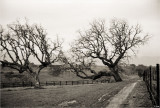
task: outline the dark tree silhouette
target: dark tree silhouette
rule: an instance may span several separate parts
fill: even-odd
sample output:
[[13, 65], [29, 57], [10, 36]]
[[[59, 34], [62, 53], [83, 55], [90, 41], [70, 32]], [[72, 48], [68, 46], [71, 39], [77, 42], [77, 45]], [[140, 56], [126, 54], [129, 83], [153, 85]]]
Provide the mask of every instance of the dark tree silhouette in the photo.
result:
[[[72, 49], [75, 49], [71, 51], [76, 54], [77, 58], [88, 58], [97, 59], [101, 60], [103, 64], [107, 66], [111, 71], [111, 73], [117, 82], [122, 80], [119, 74], [118, 67], [118, 63], [122, 60], [128, 57], [131, 53], [135, 53], [135, 48], [146, 43], [148, 39], [148, 35], [143, 35], [141, 30], [140, 25], [137, 24], [134, 28], [134, 26], [128, 26], [130, 25], [126, 22], [127, 21], [114, 19], [111, 22], [110, 28], [108, 30], [105, 24], [105, 21], [103, 20], [94, 21], [94, 22], [90, 24], [90, 29], [87, 30], [83, 32], [81, 31], [79, 32], [80, 36], [79, 39], [76, 40], [74, 46], [73, 44]], [[73, 62], [72, 61], [73, 69], [74, 69], [73, 64], [77, 62], [77, 61]], [[85, 73], [81, 71], [77, 70], [80, 72], [84, 74], [85, 76]], [[91, 76], [87, 76], [87, 78], [89, 77]], [[82, 64], [85, 65], [87, 64]], [[101, 74], [104, 75], [106, 74]]]
[[144, 73], [144, 72], [147, 68], [147, 66], [145, 66], [141, 64], [141, 65], [136, 66], [135, 70], [137, 71], [139, 77], [142, 77]]
[[[55, 62], [58, 60], [59, 52], [62, 43], [57, 39], [57, 41], [53, 42], [49, 40], [46, 36], [47, 36], [47, 34], [44, 29], [40, 26], [36, 25], [30, 25], [26, 22], [25, 24], [22, 24], [18, 21], [15, 23], [7, 25], [8, 31], [4, 31], [4, 30], [1, 26], [0, 33], [0, 47], [1, 53], [3, 57], [0, 59], [0, 63], [1, 61], [3, 67], [9, 67], [15, 69], [21, 73], [26, 72], [30, 73], [35, 79], [35, 87], [40, 87], [39, 75], [42, 69]], [[37, 61], [41, 64], [37, 68], [32, 65], [35, 61]]]

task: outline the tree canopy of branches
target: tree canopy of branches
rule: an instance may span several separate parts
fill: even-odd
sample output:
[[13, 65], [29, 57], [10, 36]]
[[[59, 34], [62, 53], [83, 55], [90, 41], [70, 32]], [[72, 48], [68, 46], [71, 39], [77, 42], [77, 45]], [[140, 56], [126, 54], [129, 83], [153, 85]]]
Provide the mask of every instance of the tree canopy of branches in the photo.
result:
[[73, 47], [72, 47], [69, 52], [69, 56], [67, 56], [62, 52], [61, 51], [61, 55], [60, 57], [62, 62], [66, 64], [63, 65], [63, 70], [69, 70], [74, 73], [79, 77], [83, 79], [91, 79], [95, 80], [99, 78], [103, 75], [104, 76], [111, 76], [110, 73], [107, 73], [103, 71], [98, 72], [94, 72], [96, 71], [92, 68], [96, 65], [95, 64], [96, 61], [91, 57], [86, 56], [82, 53], [77, 52]]
[[[47, 34], [43, 27], [40, 26], [35, 24], [36, 25], [30, 25], [26, 22], [25, 24], [22, 24], [18, 21], [15, 23], [7, 25], [8, 31], [5, 31], [1, 25], [0, 32], [0, 48], [2, 56], [0, 60], [1, 63], [3, 67], [9, 67], [15, 69], [21, 73], [25, 72], [25, 71], [31, 74], [35, 79], [35, 87], [40, 87], [39, 75], [42, 69], [53, 63], [57, 61], [59, 56], [59, 52], [61, 48], [61, 44], [63, 44], [57, 39], [57, 40], [53, 42], [49, 40], [46, 36], [47, 36]], [[32, 64], [34, 61], [38, 61], [40, 64], [38, 68], [33, 67]]]
[[[135, 26], [129, 26], [129, 24], [124, 20], [113, 19], [111, 22], [110, 27], [107, 29], [106, 25], [104, 20], [97, 20], [90, 24], [90, 29], [83, 31], [85, 32], [80, 31], [79, 33], [80, 35], [79, 39], [76, 40], [74, 45], [71, 48], [75, 50], [72, 50], [77, 57], [82, 59], [83, 60], [83, 58], [88, 58], [97, 59], [101, 60], [104, 65], [108, 67], [111, 71], [111, 73], [117, 82], [122, 80], [119, 74], [118, 67], [118, 63], [122, 60], [128, 57], [131, 53], [135, 53], [135, 48], [136, 48], [144, 44], [148, 41], [148, 35], [143, 35], [142, 30], [138, 24]], [[73, 64], [77, 62], [77, 59], [75, 59], [75, 62], [72, 62]], [[83, 63], [83, 61], [81, 62], [84, 66], [87, 65]], [[72, 67], [74, 70], [74, 65]], [[85, 73], [81, 71], [84, 75]], [[105, 74], [100, 74], [103, 75], [107, 75]]]

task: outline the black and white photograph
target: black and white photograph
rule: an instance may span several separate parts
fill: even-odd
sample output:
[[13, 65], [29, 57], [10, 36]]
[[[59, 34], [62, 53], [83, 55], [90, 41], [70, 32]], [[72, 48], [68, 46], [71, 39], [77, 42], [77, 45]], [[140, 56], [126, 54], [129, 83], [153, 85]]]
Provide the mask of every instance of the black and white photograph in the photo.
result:
[[160, 0], [0, 0], [0, 107], [3, 108], [159, 108], [160, 106], [160, 64]]

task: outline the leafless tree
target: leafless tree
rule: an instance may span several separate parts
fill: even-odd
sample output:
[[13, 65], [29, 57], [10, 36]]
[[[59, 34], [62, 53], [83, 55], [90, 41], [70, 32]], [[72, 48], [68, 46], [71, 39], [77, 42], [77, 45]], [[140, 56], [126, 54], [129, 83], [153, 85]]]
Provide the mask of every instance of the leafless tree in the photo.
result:
[[88, 56], [83, 53], [81, 53], [74, 48], [76, 47], [71, 46], [73, 47], [69, 50], [69, 54], [63, 54], [65, 53], [61, 51], [60, 56], [61, 59], [60, 60], [64, 63], [63, 68], [63, 70], [66, 70], [64, 71], [68, 70], [74, 73], [79, 77], [83, 79], [90, 79], [95, 80], [101, 77], [102, 76], [111, 76], [111, 74], [105, 71], [102, 71], [102, 70], [98, 72], [95, 71], [94, 68], [96, 60], [95, 60], [91, 57]]
[[[74, 49], [71, 49], [69, 52], [69, 56], [66, 56], [62, 51], [61, 54], [61, 59], [64, 64], [65, 62], [64, 66], [63, 66], [65, 70], [68, 70], [74, 73], [79, 77], [85, 79], [90, 79], [88, 78], [92, 79], [97, 73], [95, 73], [95, 71], [91, 69], [91, 66], [94, 66], [94, 62], [92, 58], [91, 57], [87, 57], [83, 55], [84, 54], [78, 52], [74, 52]], [[92, 74], [87, 74], [90, 73]]]
[[[129, 24], [124, 20], [119, 20], [115, 19], [111, 21], [111, 24], [109, 29], [107, 29], [107, 28], [104, 20], [97, 20], [90, 24], [91, 28], [83, 32], [80, 31], [79, 34], [80, 34], [80, 38], [76, 40], [76, 41], [72, 48], [76, 52], [78, 57], [82, 58], [84, 58], [88, 57], [93, 59], [97, 59], [101, 60], [103, 64], [107, 66], [111, 71], [111, 73], [117, 82], [122, 80], [119, 74], [118, 67], [118, 63], [122, 60], [128, 57], [131, 53], [135, 53], [135, 48], [146, 43], [148, 39], [148, 35], [143, 35], [140, 25], [137, 24], [136, 26], [129, 26]], [[107, 75], [105, 74], [100, 74], [103, 75]], [[80, 72], [82, 71], [77, 70]], [[84, 72], [81, 73], [85, 74]]]
[[[61, 48], [61, 44], [62, 44], [58, 39], [54, 42], [51, 41], [46, 37], [47, 35], [46, 31], [41, 26], [34, 24], [36, 25], [30, 25], [26, 22], [25, 24], [21, 24], [18, 20], [16, 23], [10, 24], [7, 26], [8, 30], [7, 33], [1, 26], [0, 33], [0, 48], [2, 56], [0, 60], [0, 63], [1, 61], [3, 67], [9, 67], [15, 69], [21, 73], [25, 72], [25, 71], [31, 74], [35, 79], [35, 87], [40, 87], [40, 84], [39, 75], [42, 69], [55, 62], [58, 60], [59, 52]], [[33, 67], [31, 63], [35, 63], [35, 61], [38, 61], [40, 64], [38, 68]]]

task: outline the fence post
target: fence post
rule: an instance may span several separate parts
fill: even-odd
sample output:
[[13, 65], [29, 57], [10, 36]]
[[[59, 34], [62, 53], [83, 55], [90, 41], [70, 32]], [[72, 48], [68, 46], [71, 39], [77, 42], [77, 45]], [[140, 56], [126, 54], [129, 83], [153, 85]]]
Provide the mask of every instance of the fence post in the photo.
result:
[[60, 82], [60, 87], [61, 85], [61, 80]]
[[159, 97], [160, 99], [159, 95], [160, 97], [159, 93], [159, 89], [160, 91], [159, 86], [159, 64], [156, 65], [157, 77], [157, 105], [160, 106], [160, 103], [159, 100], [160, 102]]
[[31, 88], [32, 86], [32, 82], [30, 82]]
[[147, 75], [146, 71], [144, 71], [145, 73], [145, 83], [147, 80]]
[[150, 67], [150, 89], [152, 93], [152, 74], [151, 65]]
[[22, 85], [24, 88], [24, 81], [22, 81]]
[[145, 79], [147, 83], [147, 69], [145, 72]]
[[145, 71], [143, 71], [143, 81], [145, 81]]
[[72, 80], [72, 84], [73, 86], [73, 82]]
[[147, 71], [147, 83], [149, 87], [149, 71]]
[[148, 73], [148, 86], [149, 84], [149, 80], [150, 82], [149, 77], [149, 70]]
[[0, 86], [0, 88], [3, 88], [3, 85], [1, 81]]
[[66, 84], [67, 86], [67, 82], [66, 80]]
[[14, 83], [12, 83], [12, 87], [14, 87]]
[[[146, 69], [146, 84], [148, 81], [148, 74]], [[148, 85], [147, 84], [147, 86], [148, 86]]]
[[46, 87], [47, 85], [47, 80], [46, 82]]
[[147, 83], [147, 69], [145, 72], [145, 80]]
[[145, 72], [146, 81], [146, 83], [148, 78], [147, 73], [147, 69]]

